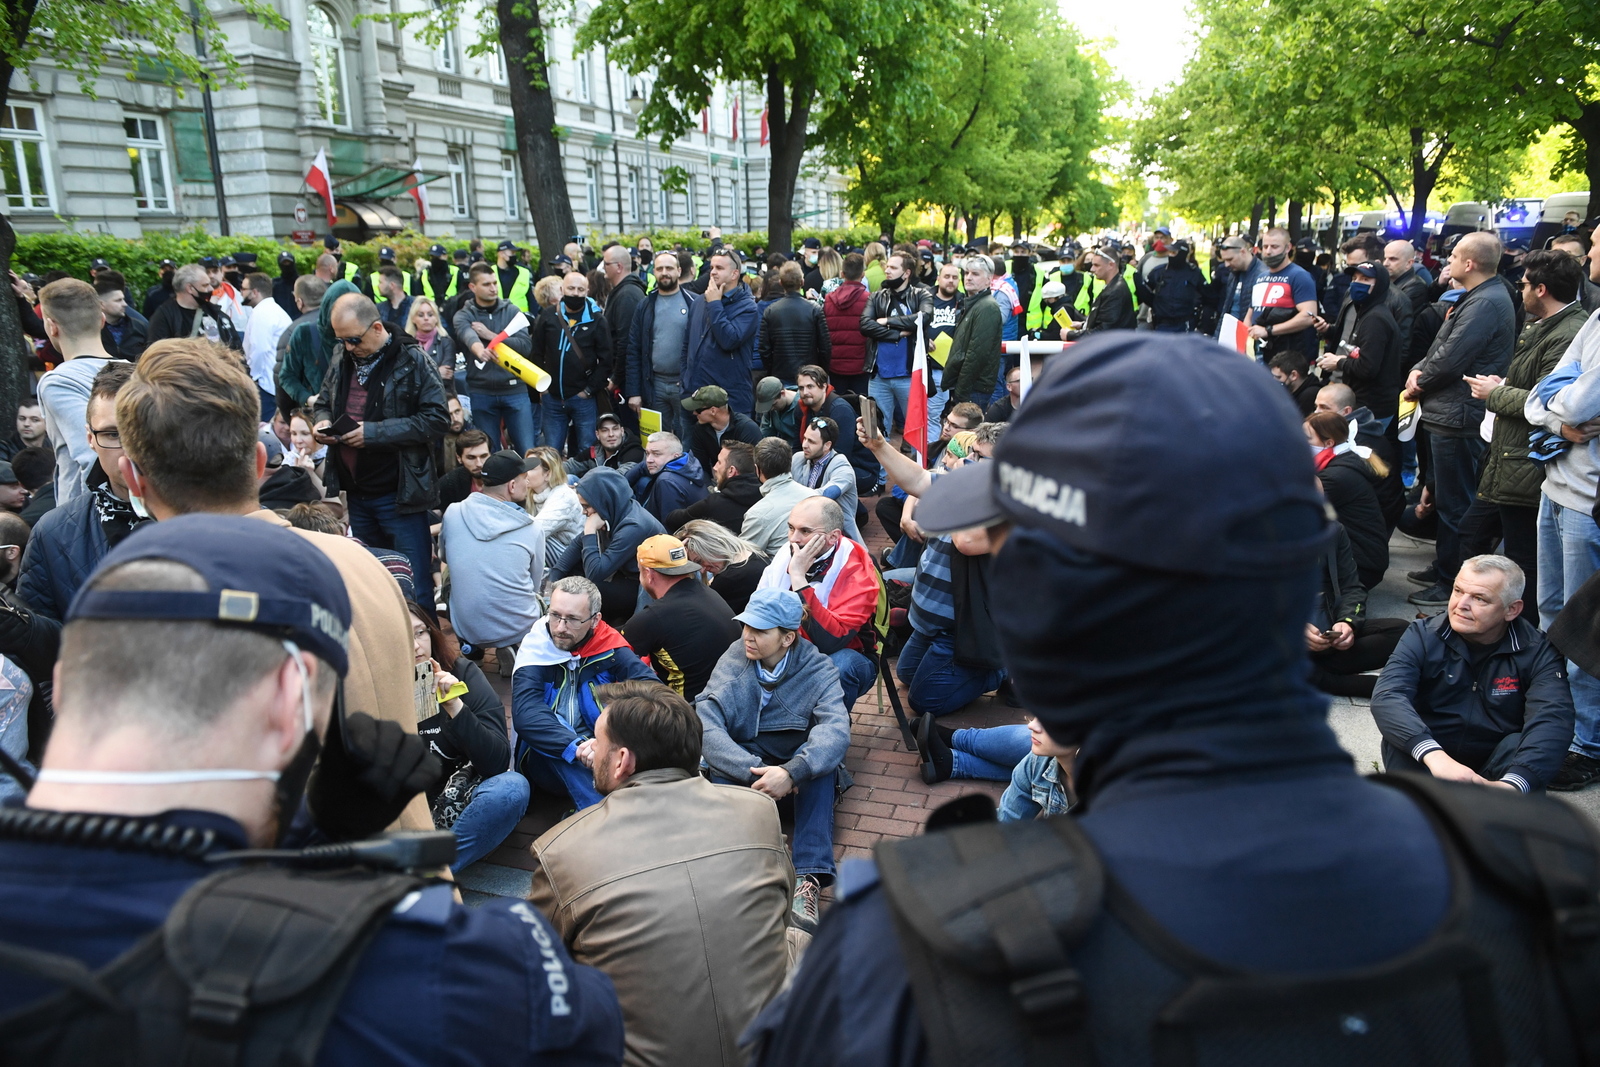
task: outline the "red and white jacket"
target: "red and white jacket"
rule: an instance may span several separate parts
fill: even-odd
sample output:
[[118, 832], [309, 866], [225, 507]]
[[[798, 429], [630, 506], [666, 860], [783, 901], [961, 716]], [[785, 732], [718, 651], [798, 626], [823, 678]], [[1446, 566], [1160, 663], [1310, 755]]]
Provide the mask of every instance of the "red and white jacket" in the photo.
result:
[[[832, 561], [820, 579], [797, 591], [810, 615], [801, 631], [826, 655], [844, 648], [863, 649], [858, 632], [876, 614], [879, 592], [877, 573], [866, 548], [842, 535]], [[786, 542], [773, 558], [763, 573], [757, 588], [791, 589], [788, 571], [792, 547]]]

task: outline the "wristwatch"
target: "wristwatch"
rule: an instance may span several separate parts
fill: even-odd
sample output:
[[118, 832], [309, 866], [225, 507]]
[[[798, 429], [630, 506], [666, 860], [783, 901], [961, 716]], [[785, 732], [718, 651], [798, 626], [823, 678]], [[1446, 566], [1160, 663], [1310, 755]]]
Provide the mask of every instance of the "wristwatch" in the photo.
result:
[[1267, 337], [1271, 338], [1273, 335], [1274, 326], [1269, 324], [1265, 327]]

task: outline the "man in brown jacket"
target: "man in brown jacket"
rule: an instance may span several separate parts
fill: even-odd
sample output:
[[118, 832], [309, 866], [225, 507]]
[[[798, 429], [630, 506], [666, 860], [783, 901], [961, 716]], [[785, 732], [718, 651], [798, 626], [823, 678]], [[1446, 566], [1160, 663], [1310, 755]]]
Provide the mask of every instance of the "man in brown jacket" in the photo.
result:
[[[171, 339], [153, 343], [118, 396], [117, 412], [124, 453], [120, 463], [131, 494], [156, 520], [197, 512], [246, 515], [287, 527], [287, 522], [258, 503], [258, 487], [265, 470], [265, 448], [258, 443], [259, 393], [234, 355], [205, 340]], [[348, 673], [344, 682], [346, 710], [396, 722], [408, 733], [415, 733], [411, 626], [399, 586], [384, 566], [359, 543], [348, 538], [296, 530], [332, 560], [346, 583], [352, 606]], [[394, 828], [421, 830], [434, 829], [424, 795], [413, 796]]]
[[708, 1067], [743, 1064], [736, 1042], [747, 1025], [781, 987], [789, 966], [788, 917], [794, 877], [773, 800], [749, 788], [714, 785], [698, 774], [702, 730], [699, 717], [682, 698], [658, 682], [629, 681], [605, 685], [596, 692], [604, 710], [597, 724], [593, 755], [595, 786], [607, 798], [556, 825], [531, 846], [538, 863], [529, 897], [551, 921], [575, 959], [610, 976], [623, 1009], [626, 1063], [635, 1067]]

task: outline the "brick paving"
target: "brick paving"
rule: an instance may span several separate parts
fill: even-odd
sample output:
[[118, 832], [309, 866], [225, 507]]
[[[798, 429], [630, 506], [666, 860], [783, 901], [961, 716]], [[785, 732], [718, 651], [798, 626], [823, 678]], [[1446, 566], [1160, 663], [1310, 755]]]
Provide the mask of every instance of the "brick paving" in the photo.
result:
[[[837, 802], [834, 839], [836, 859], [869, 857], [874, 846], [883, 839], [905, 837], [918, 833], [933, 809], [966, 793], [985, 793], [998, 802], [1005, 783], [968, 780], [926, 785], [921, 778], [917, 753], [906, 748], [880, 680], [879, 685], [862, 697], [853, 708], [851, 745], [845, 763], [856, 782]], [[464, 871], [460, 880], [470, 901], [493, 895], [522, 895], [534, 865], [529, 846], [541, 834], [561, 819], [571, 802], [536, 790], [529, 813], [505, 842], [485, 860]], [[950, 728], [985, 727], [1022, 722], [1022, 712], [989, 695], [939, 721]], [[866, 533], [867, 546], [875, 553], [890, 542], [874, 516]], [[509, 706], [509, 681], [500, 679], [489, 652], [482, 666]], [[876, 498], [863, 501], [870, 516]], [[906, 701], [905, 688], [897, 683], [903, 707]]]

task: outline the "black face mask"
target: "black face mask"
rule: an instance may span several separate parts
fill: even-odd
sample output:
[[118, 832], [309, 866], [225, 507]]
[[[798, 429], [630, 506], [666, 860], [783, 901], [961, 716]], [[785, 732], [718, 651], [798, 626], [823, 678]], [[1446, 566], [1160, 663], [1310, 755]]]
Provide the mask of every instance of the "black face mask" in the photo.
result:
[[1262, 260], [1267, 267], [1273, 270], [1279, 269], [1287, 262], [1288, 258], [1287, 254], [1274, 254], [1272, 255], [1262, 255]]
[[587, 302], [587, 298], [582, 296], [562, 296], [563, 305], [569, 310], [573, 312], [578, 312], [582, 310]]

